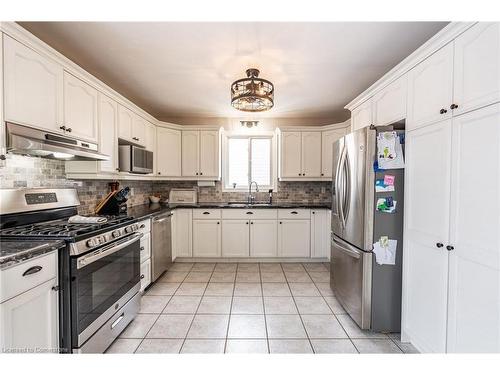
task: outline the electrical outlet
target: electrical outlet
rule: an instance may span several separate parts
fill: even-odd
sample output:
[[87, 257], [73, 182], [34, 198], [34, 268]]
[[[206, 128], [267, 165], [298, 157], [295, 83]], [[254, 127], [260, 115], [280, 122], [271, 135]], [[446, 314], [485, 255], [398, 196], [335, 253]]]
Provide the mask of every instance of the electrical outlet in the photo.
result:
[[135, 190], [133, 187], [130, 189], [130, 195], [132, 195], [132, 197], [135, 193], [134, 189]]
[[325, 194], [326, 190], [325, 187], [321, 187], [321, 194]]

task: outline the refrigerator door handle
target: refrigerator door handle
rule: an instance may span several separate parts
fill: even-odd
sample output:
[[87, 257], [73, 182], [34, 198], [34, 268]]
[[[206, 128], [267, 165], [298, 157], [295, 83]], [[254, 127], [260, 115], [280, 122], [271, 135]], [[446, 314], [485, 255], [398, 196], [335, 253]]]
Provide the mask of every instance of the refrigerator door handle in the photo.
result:
[[343, 218], [344, 226], [345, 227], [348, 217], [350, 209], [351, 187], [351, 180], [350, 161], [347, 149], [345, 149], [344, 166], [343, 164], [344, 171], [343, 176], [344, 180], [343, 185], [344, 190], [342, 207], [343, 211], [342, 214]]
[[337, 200], [338, 214], [343, 228], [345, 228], [344, 208], [343, 204], [344, 200], [344, 168], [345, 146], [342, 150], [339, 160], [337, 178], [337, 187], [336, 191], [337, 195]]
[[352, 246], [340, 241], [336, 239], [336, 237], [332, 235], [332, 242], [336, 245], [337, 249], [342, 251], [344, 253], [356, 259], [360, 258], [362, 254], [362, 252], [356, 249]]
[[336, 172], [335, 173], [335, 181], [334, 179], [335, 187], [334, 186], [335, 194], [335, 198], [336, 212], [341, 220], [341, 205], [340, 200], [341, 202], [340, 195], [340, 176], [342, 161], [343, 149], [341, 150], [339, 159], [337, 160], [337, 164], [335, 168]]

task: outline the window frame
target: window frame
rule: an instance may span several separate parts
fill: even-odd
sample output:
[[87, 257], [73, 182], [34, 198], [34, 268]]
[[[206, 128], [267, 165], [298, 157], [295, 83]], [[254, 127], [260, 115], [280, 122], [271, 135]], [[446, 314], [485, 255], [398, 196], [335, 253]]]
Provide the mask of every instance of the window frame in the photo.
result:
[[[248, 186], [244, 187], [238, 187], [234, 188], [226, 185], [229, 179], [229, 167], [228, 156], [229, 150], [228, 143], [231, 138], [247, 139], [249, 143], [251, 139], [271, 139], [270, 162], [270, 175], [271, 185], [267, 186], [259, 186], [260, 191], [271, 189], [275, 192], [277, 191], [277, 153], [276, 136], [275, 132], [269, 131], [265, 132], [260, 132], [255, 134], [244, 132], [225, 132], [223, 138], [222, 146], [223, 150], [222, 155], [222, 192], [248, 192]], [[249, 163], [248, 167], [250, 179], [251, 177], [251, 147], [249, 147]]]

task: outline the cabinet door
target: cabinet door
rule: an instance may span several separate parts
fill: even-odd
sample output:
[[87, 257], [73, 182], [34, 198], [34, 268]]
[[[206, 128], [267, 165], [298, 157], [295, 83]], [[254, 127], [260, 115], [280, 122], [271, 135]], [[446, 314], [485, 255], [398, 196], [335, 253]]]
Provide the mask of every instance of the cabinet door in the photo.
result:
[[175, 253], [176, 257], [192, 257], [192, 210], [188, 209], [176, 209], [174, 213], [174, 217], [175, 223], [173, 234], [173, 242], [175, 249]]
[[259, 219], [251, 221], [250, 230], [250, 257], [278, 257], [278, 222], [275, 220], [268, 220]]
[[302, 175], [301, 164], [301, 146], [302, 140], [300, 132], [290, 132], [286, 131], [281, 133], [281, 177], [296, 178], [300, 177]]
[[413, 130], [429, 124], [443, 120], [451, 117], [452, 112], [449, 108], [452, 102], [453, 76], [453, 43], [449, 43], [412, 69], [408, 74], [408, 99], [407, 108], [408, 110], [406, 131]]
[[182, 131], [182, 176], [199, 176], [199, 131]]
[[59, 346], [58, 329], [58, 295], [57, 291], [53, 290], [57, 285], [57, 280], [54, 278], [0, 304], [0, 333], [0, 350], [12, 348], [57, 350]]
[[249, 257], [249, 230], [250, 220], [222, 220], [222, 257]]
[[219, 131], [200, 131], [200, 158], [199, 162], [200, 168], [199, 172], [201, 176], [206, 177], [210, 177], [219, 178], [220, 172], [219, 174], [220, 168], [219, 167], [220, 163], [219, 152]]
[[389, 125], [406, 118], [407, 92], [407, 76], [406, 74], [390, 84], [380, 92], [373, 97], [373, 124], [376, 126], [380, 126]]
[[328, 210], [324, 209], [325, 210], [311, 210], [311, 257], [316, 258], [328, 258], [330, 250], [330, 234], [329, 236], [330, 229], [327, 223]]
[[141, 275], [140, 273], [141, 282], [140, 291], [143, 292], [151, 283], [151, 259], [147, 259], [147, 260], [142, 263], [141, 262], [140, 271]]
[[500, 204], [500, 103], [453, 118], [452, 131], [452, 163], [450, 245], [455, 249], [450, 251], [448, 309], [448, 352], [457, 352], [496, 353], [500, 352], [500, 266], [500, 217], [498, 211]]
[[146, 121], [145, 126], [145, 140], [144, 145], [147, 150], [151, 151], [156, 152], [156, 148], [157, 132], [156, 126]]
[[98, 101], [98, 95], [97, 90], [79, 79], [64, 71], [64, 123], [67, 134], [78, 138], [82, 138], [96, 143], [98, 139], [98, 115], [97, 111]]
[[146, 135], [148, 122], [138, 115], [134, 114], [133, 113], [132, 135], [132, 141], [143, 146], [146, 146]]
[[453, 103], [459, 106], [453, 110], [453, 114], [458, 114], [496, 102], [500, 101], [500, 23], [496, 22], [492, 23], [486, 23], [480, 22], [475, 25], [455, 39], [454, 58], [454, 86]]
[[144, 234], [142, 238], [140, 240], [140, 262], [142, 263], [151, 258], [151, 236], [149, 232]]
[[110, 160], [99, 162], [101, 171], [105, 172], [116, 173], [118, 169], [118, 139], [117, 132], [118, 110], [118, 106], [115, 101], [103, 94], [99, 94], [99, 142], [100, 152], [106, 155], [110, 156]]
[[302, 132], [301, 136], [302, 136], [301, 148], [302, 150], [301, 156], [302, 168], [302, 176], [306, 177], [306, 180], [309, 177], [321, 177], [321, 132]]
[[351, 119], [352, 129], [354, 131], [361, 129], [365, 127], [369, 127], [372, 123], [372, 99], [368, 99], [367, 101], [363, 103], [352, 111], [351, 115]]
[[[446, 347], [447, 296], [448, 290], [448, 252], [445, 247], [448, 241], [450, 198], [451, 144], [451, 119], [407, 133], [406, 140], [405, 195], [405, 230], [404, 279], [404, 309], [403, 330], [421, 350], [431, 352], [444, 352]], [[438, 247], [438, 243], [445, 246]]]
[[310, 220], [286, 220], [284, 219], [279, 221], [278, 232], [278, 240], [279, 256], [284, 257], [310, 257]]
[[346, 134], [346, 129], [336, 129], [322, 132], [322, 144], [321, 148], [322, 152], [322, 159], [321, 164], [322, 170], [321, 177], [325, 177], [332, 178], [333, 147], [333, 143]]
[[220, 220], [193, 220], [193, 257], [221, 257], [221, 229]]
[[158, 175], [165, 176], [171, 176], [176, 177], [181, 176], [181, 131], [159, 127], [156, 130], [157, 135], [156, 158]]
[[63, 68], [45, 57], [4, 34], [4, 82], [5, 120], [21, 124], [44, 128], [51, 131], [62, 132], [60, 128], [63, 124]]
[[132, 111], [125, 107], [119, 104], [118, 123], [118, 134], [121, 139], [128, 141], [133, 141], [132, 136], [133, 123], [134, 115]]

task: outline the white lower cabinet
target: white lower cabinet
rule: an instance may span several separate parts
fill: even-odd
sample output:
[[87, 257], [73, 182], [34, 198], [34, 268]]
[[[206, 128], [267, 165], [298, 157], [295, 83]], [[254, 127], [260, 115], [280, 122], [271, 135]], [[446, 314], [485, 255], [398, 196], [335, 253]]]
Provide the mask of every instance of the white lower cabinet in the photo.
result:
[[250, 244], [249, 237], [250, 236], [249, 232], [250, 220], [222, 220], [222, 257], [249, 257], [249, 248]]
[[193, 257], [221, 257], [221, 220], [215, 219], [197, 219], [193, 221]]
[[148, 234], [144, 234], [140, 241], [140, 260], [142, 264], [143, 262], [151, 257], [151, 242], [150, 233], [146, 233]]
[[173, 260], [177, 257], [192, 257], [192, 209], [176, 209], [173, 213], [173, 237], [172, 241], [173, 247], [172, 256], [173, 254]]
[[[59, 321], [58, 301], [57, 252], [53, 252], [46, 255], [41, 256], [0, 271], [0, 334], [0, 352], [6, 352], [20, 350], [36, 353], [41, 352], [57, 352], [59, 345], [58, 329]], [[32, 273], [27, 273], [28, 269]]]
[[26, 350], [34, 353], [47, 351], [51, 352], [57, 350], [59, 346], [58, 337], [58, 293], [54, 289], [57, 285], [57, 278], [52, 279], [0, 304], [0, 322], [1, 320], [0, 350], [7, 352], [9, 350]]
[[330, 258], [330, 228], [329, 224], [330, 211], [323, 209], [316, 210], [311, 210], [311, 258]]
[[278, 227], [278, 256], [283, 257], [310, 257], [310, 219], [280, 219]]
[[151, 260], [150, 258], [145, 261], [141, 263], [140, 270], [141, 286], [140, 291], [143, 292], [147, 286], [148, 287], [151, 283]]
[[278, 257], [278, 225], [276, 220], [266, 220], [258, 219], [256, 220], [252, 220], [250, 226], [250, 257]]

